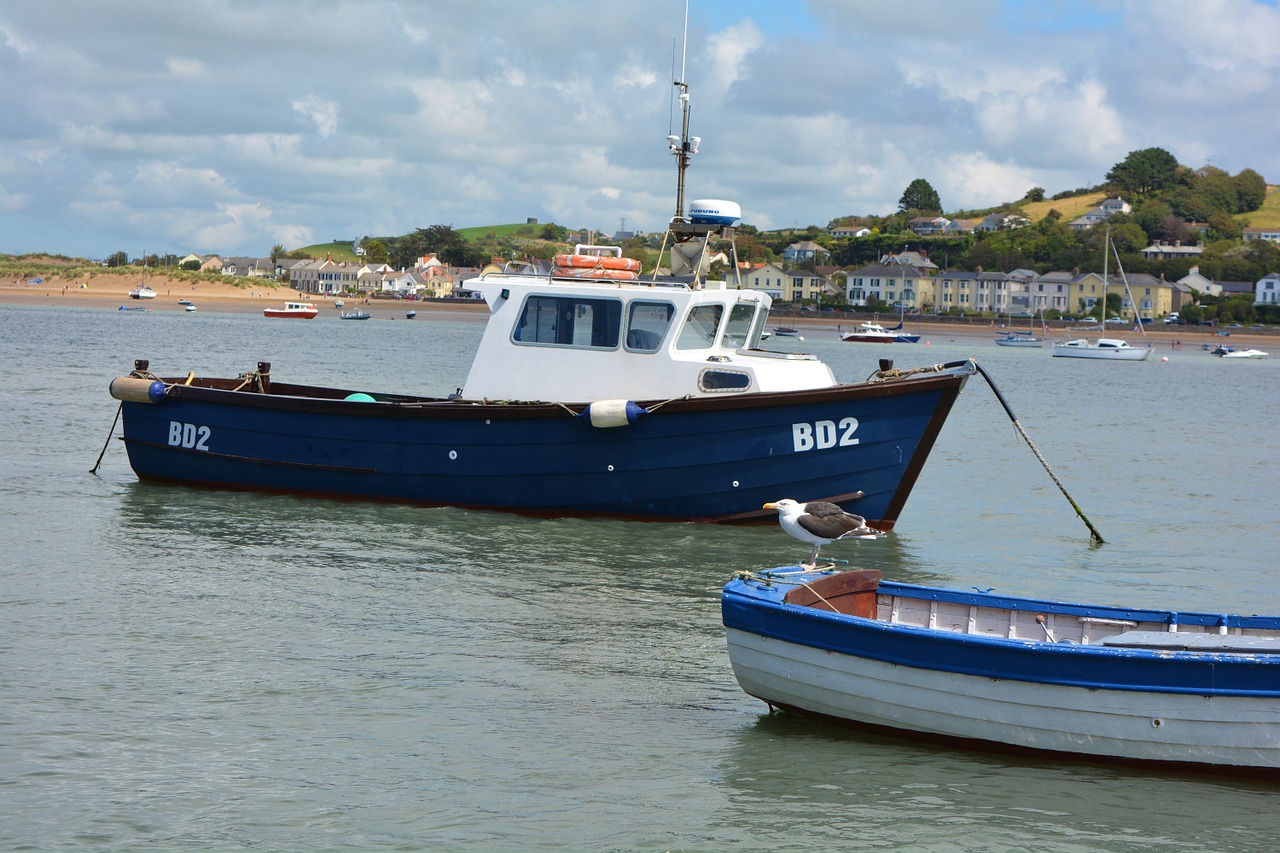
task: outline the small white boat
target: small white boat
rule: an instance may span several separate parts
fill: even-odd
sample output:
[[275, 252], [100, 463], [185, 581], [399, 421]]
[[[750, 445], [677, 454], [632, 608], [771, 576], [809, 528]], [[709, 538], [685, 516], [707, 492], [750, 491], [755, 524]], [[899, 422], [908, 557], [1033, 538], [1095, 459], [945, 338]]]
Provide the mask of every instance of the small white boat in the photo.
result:
[[796, 337], [799, 335], [799, 331], [792, 327], [783, 327], [779, 326], [774, 328], [772, 333], [779, 337]]
[[133, 290], [129, 291], [128, 296], [133, 299], [154, 299], [157, 295], [153, 289], [143, 283]]
[[1228, 352], [1218, 353], [1222, 358], [1245, 359], [1263, 359], [1268, 357], [1269, 353], [1253, 348], [1241, 350], [1233, 350]]
[[1190, 767], [1280, 779], [1280, 616], [1237, 615], [1082, 605], [882, 581], [880, 571], [826, 572], [787, 567], [756, 573], [739, 573], [722, 591], [722, 612], [732, 669], [743, 690], [772, 706], [839, 722], [972, 748], [1048, 753], [1069, 757]]
[[1145, 360], [1151, 354], [1151, 347], [1133, 347], [1124, 339], [1098, 338], [1094, 343], [1082, 338], [1053, 344], [1052, 353], [1053, 357], [1064, 357], [1135, 361]]
[[195, 312], [198, 308], [192, 303], [188, 302], [184, 307], [184, 312]]
[[283, 308], [268, 308], [263, 311], [265, 317], [279, 318], [311, 319], [318, 315], [318, 311], [312, 303], [286, 302]]
[[900, 322], [897, 326], [887, 329], [879, 324], [871, 322], [864, 322], [859, 325], [856, 330], [847, 332], [840, 330], [841, 340], [847, 342], [886, 343], [917, 343], [921, 335], [908, 333], [901, 331], [904, 325]]
[[366, 320], [371, 318], [371, 314], [359, 309], [352, 312], [344, 312], [340, 315], [340, 319], [345, 320]]
[[333, 308], [340, 309], [344, 307], [345, 303], [342, 299], [336, 299], [333, 303]]

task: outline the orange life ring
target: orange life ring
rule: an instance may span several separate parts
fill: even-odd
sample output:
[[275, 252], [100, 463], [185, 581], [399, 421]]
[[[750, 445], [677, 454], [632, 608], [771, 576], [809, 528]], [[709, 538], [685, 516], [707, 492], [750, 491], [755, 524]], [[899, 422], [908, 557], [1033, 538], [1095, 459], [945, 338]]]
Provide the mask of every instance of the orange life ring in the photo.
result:
[[635, 280], [638, 276], [638, 272], [630, 270], [563, 266], [556, 266], [553, 271], [553, 275], [560, 277], [595, 279], [626, 280]]
[[554, 262], [557, 267], [569, 267], [614, 270], [623, 270], [633, 272], [640, 272], [641, 264], [637, 259], [613, 256], [604, 256], [573, 254], [563, 254], [554, 256]]

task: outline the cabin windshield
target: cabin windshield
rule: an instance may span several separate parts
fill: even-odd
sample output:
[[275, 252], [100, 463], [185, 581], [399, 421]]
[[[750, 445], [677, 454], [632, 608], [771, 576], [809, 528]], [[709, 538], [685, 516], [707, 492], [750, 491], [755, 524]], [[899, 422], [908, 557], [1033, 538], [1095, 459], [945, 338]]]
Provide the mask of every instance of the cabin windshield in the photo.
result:
[[691, 306], [676, 343], [677, 349], [684, 350], [706, 349], [713, 346], [723, 313], [724, 306], [719, 304], [704, 304]]
[[745, 348], [754, 343], [752, 335], [755, 326], [753, 322], [757, 314], [757, 303], [743, 301], [734, 305], [730, 312], [723, 338], [723, 346], [736, 349]]
[[627, 350], [642, 352], [657, 352], [671, 324], [671, 319], [674, 314], [674, 304], [663, 302], [634, 301], [629, 305], [626, 337], [625, 341]]
[[612, 349], [619, 345], [622, 305], [621, 300], [577, 297], [534, 295], [527, 299], [512, 334], [513, 341], [523, 344], [565, 346], [577, 348]]

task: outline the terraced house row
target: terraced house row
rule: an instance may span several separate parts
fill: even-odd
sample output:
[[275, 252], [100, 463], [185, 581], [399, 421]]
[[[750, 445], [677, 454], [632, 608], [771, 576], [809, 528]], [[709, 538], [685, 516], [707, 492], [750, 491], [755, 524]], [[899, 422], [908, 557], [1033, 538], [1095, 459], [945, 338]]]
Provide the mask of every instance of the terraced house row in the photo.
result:
[[1280, 273], [1272, 273], [1256, 282], [1212, 281], [1193, 267], [1187, 276], [1173, 282], [1144, 273], [1128, 275], [1128, 291], [1121, 276], [1077, 271], [1053, 271], [1042, 274], [1023, 268], [1008, 272], [979, 270], [940, 270], [925, 254], [910, 251], [883, 256], [880, 262], [849, 271], [820, 266], [813, 270], [787, 270], [777, 264], [743, 264], [738, 273], [737, 286], [767, 291], [776, 300], [796, 302], [824, 301], [863, 306], [877, 302], [912, 311], [993, 313], [1008, 314], [1056, 311], [1064, 315], [1087, 314], [1110, 293], [1120, 297], [1123, 315], [1157, 319], [1195, 302], [1198, 294], [1217, 296], [1252, 292], [1255, 304], [1275, 304], [1280, 286]]

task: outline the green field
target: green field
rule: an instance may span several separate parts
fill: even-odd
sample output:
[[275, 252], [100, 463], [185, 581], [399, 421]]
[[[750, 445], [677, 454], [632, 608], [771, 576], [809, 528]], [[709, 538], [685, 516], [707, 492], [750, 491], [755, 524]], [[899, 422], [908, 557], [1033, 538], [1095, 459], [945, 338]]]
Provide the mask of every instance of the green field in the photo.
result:
[[1235, 216], [1236, 220], [1246, 224], [1250, 227], [1256, 227], [1273, 228], [1280, 227], [1280, 186], [1268, 185], [1266, 197], [1262, 206], [1259, 210]]

